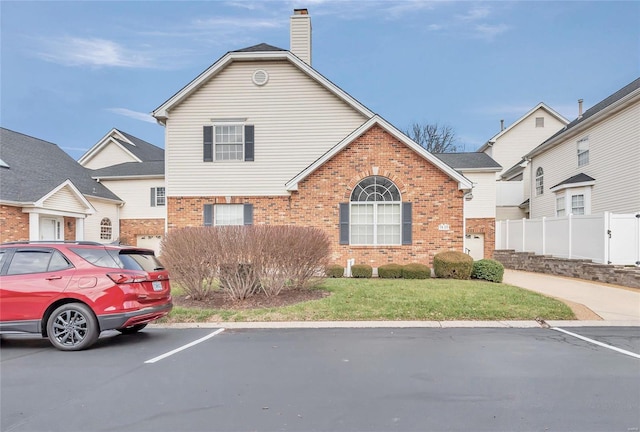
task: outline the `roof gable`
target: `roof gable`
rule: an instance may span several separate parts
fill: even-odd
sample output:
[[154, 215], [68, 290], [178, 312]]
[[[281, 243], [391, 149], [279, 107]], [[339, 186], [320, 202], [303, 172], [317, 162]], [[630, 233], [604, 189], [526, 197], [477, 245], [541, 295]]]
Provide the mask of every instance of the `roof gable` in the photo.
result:
[[73, 212], [81, 214], [91, 214], [95, 213], [95, 209], [79, 190], [76, 187], [71, 180], [67, 180], [48, 193], [36, 202], [34, 204], [35, 207], [39, 207], [49, 209], [66, 212]]
[[596, 104], [587, 110], [580, 116], [568, 124], [562, 129], [528, 153], [525, 157], [530, 158], [545, 151], [550, 148], [560, 143], [564, 138], [569, 136], [591, 126], [592, 124], [624, 107], [640, 99], [640, 77]]
[[115, 145], [131, 159], [121, 161], [123, 162], [131, 162], [160, 161], [164, 160], [164, 150], [152, 144], [117, 129], [113, 128], [83, 155], [82, 155], [78, 161], [81, 165], [86, 166], [88, 163], [111, 145]]
[[478, 149], [478, 152], [484, 152], [488, 147], [496, 142], [499, 138], [507, 133], [521, 123], [531, 116], [540, 109], [544, 110], [554, 117], [559, 121], [566, 125], [570, 121], [561, 115], [544, 103], [540, 102], [534, 107], [529, 111], [506, 128], [499, 132], [491, 138], [484, 144]]
[[288, 51], [265, 44], [253, 46], [242, 50], [228, 52], [212, 65], [152, 112], [153, 116], [162, 124], [169, 118], [171, 109], [179, 104], [232, 63], [244, 61], [286, 60], [316, 81], [328, 91], [335, 95], [349, 106], [367, 117], [373, 117], [373, 113], [354, 98], [334, 84], [310, 66]]
[[393, 137], [405, 145], [438, 168], [450, 177], [458, 182], [459, 189], [472, 189], [472, 184], [468, 179], [441, 160], [416, 143], [378, 115], [375, 115], [364, 123], [323, 155], [285, 184], [286, 189], [289, 191], [297, 190], [298, 184], [310, 175], [325, 163], [375, 125], [379, 126]]
[[118, 197], [103, 185], [92, 179], [89, 172], [55, 144], [0, 127], [0, 141], [2, 145], [2, 158], [10, 167], [0, 169], [0, 200], [21, 204], [35, 203], [67, 180], [71, 181], [76, 188], [84, 195], [119, 201]]

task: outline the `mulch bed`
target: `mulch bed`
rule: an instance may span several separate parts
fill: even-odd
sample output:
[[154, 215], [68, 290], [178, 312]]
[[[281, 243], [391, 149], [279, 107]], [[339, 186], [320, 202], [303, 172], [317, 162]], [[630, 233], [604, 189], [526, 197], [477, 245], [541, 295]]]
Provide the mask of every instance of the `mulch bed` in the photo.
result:
[[279, 295], [268, 297], [262, 292], [240, 301], [230, 299], [223, 291], [214, 291], [207, 300], [194, 300], [185, 295], [175, 296], [173, 298], [174, 305], [189, 308], [239, 310], [256, 309], [287, 306], [302, 302], [324, 298], [332, 293], [321, 290], [296, 289], [294, 290], [283, 290]]

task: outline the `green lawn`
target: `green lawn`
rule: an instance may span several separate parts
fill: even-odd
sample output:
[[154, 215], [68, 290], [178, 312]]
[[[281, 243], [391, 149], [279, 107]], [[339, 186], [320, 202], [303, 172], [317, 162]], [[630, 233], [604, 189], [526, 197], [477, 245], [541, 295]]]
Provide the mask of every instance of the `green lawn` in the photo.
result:
[[175, 307], [170, 316], [162, 322], [250, 321], [350, 321], [373, 320], [423, 320], [427, 321], [464, 320], [532, 320], [538, 317], [548, 320], [576, 319], [570, 308], [560, 301], [529, 291], [508, 285], [472, 280], [466, 281], [435, 279], [420, 280], [388, 279], [346, 279], [328, 279], [318, 288], [333, 293], [328, 297], [284, 307], [247, 310], [202, 309]]

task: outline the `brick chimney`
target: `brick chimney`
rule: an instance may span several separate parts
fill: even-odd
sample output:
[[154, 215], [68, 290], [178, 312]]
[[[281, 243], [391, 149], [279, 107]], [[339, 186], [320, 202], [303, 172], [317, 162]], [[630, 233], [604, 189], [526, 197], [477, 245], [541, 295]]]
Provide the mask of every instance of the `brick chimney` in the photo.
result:
[[294, 12], [290, 20], [290, 51], [311, 67], [311, 46], [311, 21], [307, 9], [294, 9]]

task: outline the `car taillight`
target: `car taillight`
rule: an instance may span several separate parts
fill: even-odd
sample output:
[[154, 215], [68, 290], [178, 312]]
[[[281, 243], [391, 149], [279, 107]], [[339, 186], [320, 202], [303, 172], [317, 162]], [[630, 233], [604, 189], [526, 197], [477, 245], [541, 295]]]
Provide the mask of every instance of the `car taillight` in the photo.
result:
[[145, 281], [148, 279], [146, 273], [132, 273], [116, 272], [114, 273], [107, 273], [107, 276], [117, 284], [136, 283]]

